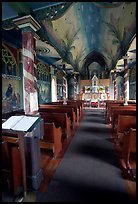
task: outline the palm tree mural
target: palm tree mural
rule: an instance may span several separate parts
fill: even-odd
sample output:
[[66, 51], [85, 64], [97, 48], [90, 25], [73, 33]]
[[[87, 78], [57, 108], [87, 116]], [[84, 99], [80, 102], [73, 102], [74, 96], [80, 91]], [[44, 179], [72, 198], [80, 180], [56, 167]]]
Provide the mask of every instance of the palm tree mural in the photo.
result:
[[110, 23], [105, 23], [108, 27], [109, 28], [109, 32], [113, 37], [112, 43], [113, 45], [117, 45], [117, 47], [120, 52], [120, 57], [124, 56], [126, 53], [126, 47], [125, 43], [126, 35], [126, 29], [125, 27], [123, 33], [120, 29], [119, 31], [119, 27], [117, 24], [116, 26]]
[[110, 69], [115, 67], [116, 63], [116, 60], [113, 54], [113, 52], [111, 48], [110, 50], [105, 47], [102, 47], [103, 50], [105, 54], [105, 58], [108, 60], [110, 60], [110, 66], [108, 63], [108, 68]]
[[[76, 55], [76, 58], [74, 59], [74, 69], [75, 69], [75, 71], [77, 71], [77, 72], [79, 71], [79, 64], [83, 56], [84, 56], [84, 52], [86, 48], [84, 49], [83, 50], [82, 49], [80, 49], [80, 52]], [[81, 51], [82, 50], [82, 51]]]
[[75, 32], [73, 28], [73, 31], [71, 31], [67, 30], [64, 36], [64, 40], [62, 40], [63, 45], [64, 49], [63, 51], [64, 53], [63, 60], [66, 62], [71, 63], [69, 62], [73, 60], [72, 52], [71, 51], [76, 48], [75, 47], [73, 44], [76, 39], [78, 39], [78, 34], [80, 30], [80, 28], [78, 29], [77, 29]]
[[117, 46], [118, 51], [117, 54], [118, 55], [117, 58], [121, 59], [126, 53], [129, 47], [128, 42], [126, 44], [127, 32], [127, 28], [123, 26], [120, 22], [120, 20], [118, 17], [117, 21], [113, 16], [112, 14], [111, 17], [111, 23], [107, 22], [104, 22], [107, 27], [108, 27], [108, 31], [111, 36], [112, 34], [113, 39], [112, 40], [112, 44]]

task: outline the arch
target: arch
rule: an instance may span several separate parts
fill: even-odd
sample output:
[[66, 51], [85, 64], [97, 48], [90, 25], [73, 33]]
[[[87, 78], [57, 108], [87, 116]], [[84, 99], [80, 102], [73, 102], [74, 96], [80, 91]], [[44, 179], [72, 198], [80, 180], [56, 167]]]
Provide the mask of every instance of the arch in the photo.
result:
[[[101, 67], [100, 72], [104, 71], [107, 66], [107, 64], [104, 56], [99, 52], [94, 50], [85, 57], [84, 62], [82, 67], [82, 71], [84, 74], [85, 72], [88, 78], [89, 78], [88, 76], [89, 72], [89, 68], [88, 70], [89, 65], [93, 63], [93, 62], [97, 62]], [[97, 68], [96, 67], [94, 71], [96, 71]]]

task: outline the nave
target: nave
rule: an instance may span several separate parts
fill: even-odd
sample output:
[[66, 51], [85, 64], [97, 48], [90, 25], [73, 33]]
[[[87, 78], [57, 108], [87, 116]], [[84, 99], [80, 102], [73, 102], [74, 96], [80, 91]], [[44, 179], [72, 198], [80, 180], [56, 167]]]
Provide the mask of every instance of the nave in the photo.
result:
[[[86, 108], [84, 114], [83, 118], [78, 129], [69, 141], [64, 144], [64, 150], [65, 154], [62, 152], [57, 159], [57, 161], [54, 159], [50, 160], [50, 157], [48, 157], [48, 153], [43, 152], [42, 157], [42, 165], [45, 172], [45, 179], [40, 188], [35, 194], [34, 192], [33, 201], [31, 202], [69, 202], [100, 201], [124, 203], [131, 203], [129, 198], [131, 197], [133, 201], [131, 202], [134, 203], [135, 201], [136, 185], [135, 181], [131, 181], [126, 178], [120, 168], [119, 159], [116, 154], [117, 150], [112, 140], [112, 136], [111, 134], [109, 125], [107, 123], [104, 109], [92, 109]], [[23, 202], [31, 201], [28, 193], [28, 195]]]
[[[11, 2], [2, 2], [2, 87], [2, 174], [1, 178], [2, 194], [2, 202], [28, 202], [59, 200], [85, 201], [101, 199], [106, 201], [111, 198], [117, 202], [129, 202], [126, 190], [135, 200], [136, 194], [136, 2]], [[109, 185], [101, 185], [105, 182]], [[57, 198], [57, 187], [59, 192]]]

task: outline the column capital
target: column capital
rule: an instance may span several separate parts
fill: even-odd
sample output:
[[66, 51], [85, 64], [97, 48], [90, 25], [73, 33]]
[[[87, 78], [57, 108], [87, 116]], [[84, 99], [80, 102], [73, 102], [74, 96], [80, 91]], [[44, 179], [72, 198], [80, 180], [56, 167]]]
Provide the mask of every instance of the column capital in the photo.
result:
[[129, 57], [130, 56], [127, 55], [123, 56], [123, 59], [128, 59]]
[[23, 29], [28, 27], [32, 29], [32, 30], [36, 32], [37, 31], [41, 28], [41, 27], [37, 21], [30, 15], [26, 15], [28, 16], [24, 16], [19, 18], [14, 19], [13, 21], [18, 28]]

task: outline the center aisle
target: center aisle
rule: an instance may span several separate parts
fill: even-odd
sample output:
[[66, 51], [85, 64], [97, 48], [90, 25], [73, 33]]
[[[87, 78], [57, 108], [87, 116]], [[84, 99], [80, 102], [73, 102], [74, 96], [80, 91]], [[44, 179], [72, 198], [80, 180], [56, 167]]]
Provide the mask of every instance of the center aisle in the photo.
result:
[[116, 156], [113, 144], [111, 141], [111, 137], [108, 125], [104, 116], [104, 110], [96, 109], [86, 109], [84, 113], [84, 117], [80, 123], [80, 126], [76, 132], [66, 152], [55, 173], [53, 178], [49, 184], [46, 192], [42, 193], [42, 192], [37, 193], [36, 198], [36, 202], [82, 202], [93, 201], [97, 203], [99, 201], [106, 202], [110, 202], [126, 203], [131, 203], [128, 196], [124, 180], [122, 176]]

